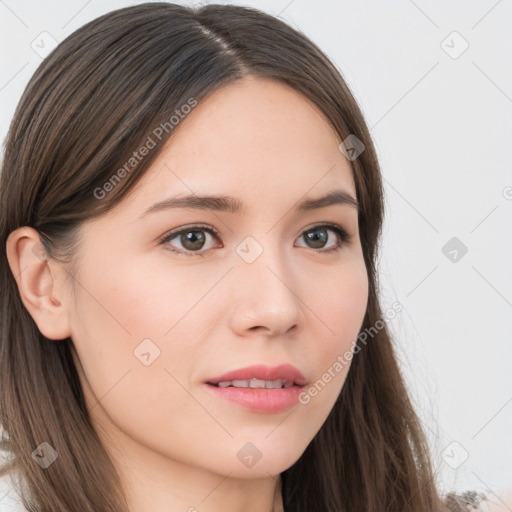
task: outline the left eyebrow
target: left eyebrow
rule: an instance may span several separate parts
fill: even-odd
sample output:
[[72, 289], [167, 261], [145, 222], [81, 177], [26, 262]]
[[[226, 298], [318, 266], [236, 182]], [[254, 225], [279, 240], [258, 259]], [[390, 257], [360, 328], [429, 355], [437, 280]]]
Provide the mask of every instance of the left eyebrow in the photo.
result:
[[299, 211], [308, 211], [325, 207], [336, 204], [347, 205], [359, 209], [359, 204], [355, 198], [354, 198], [348, 193], [342, 190], [334, 190], [327, 194], [317, 199], [307, 199], [300, 202], [296, 208]]
[[[239, 214], [247, 212], [242, 201], [231, 196], [207, 196], [189, 195], [181, 197], [173, 197], [154, 204], [140, 216], [141, 218], [148, 214], [165, 210], [179, 208], [187, 208], [211, 211], [224, 212], [235, 214]], [[348, 193], [342, 190], [334, 190], [329, 193], [319, 198], [303, 200], [296, 205], [295, 210], [302, 212], [315, 210], [337, 204], [347, 205], [359, 209], [359, 202]]]

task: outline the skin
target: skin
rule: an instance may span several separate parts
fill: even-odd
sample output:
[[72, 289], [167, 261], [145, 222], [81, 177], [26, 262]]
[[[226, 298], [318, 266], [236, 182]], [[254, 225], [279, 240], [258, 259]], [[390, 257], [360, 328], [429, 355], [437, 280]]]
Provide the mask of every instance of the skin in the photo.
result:
[[[204, 388], [204, 381], [231, 370], [255, 364], [293, 363], [311, 384], [317, 382], [343, 352], [351, 349], [362, 325], [368, 297], [368, 280], [359, 237], [357, 210], [353, 206], [338, 204], [303, 213], [292, 210], [299, 200], [319, 197], [337, 188], [357, 197], [349, 160], [337, 148], [342, 141], [315, 106], [295, 90], [269, 79], [249, 78], [223, 87], [204, 100], [184, 119], [139, 184], [117, 208], [102, 217], [81, 225], [81, 245], [76, 257], [75, 291], [66, 286], [66, 269], [56, 261], [42, 262], [35, 254], [39, 234], [27, 226], [12, 232], [7, 245], [9, 262], [18, 283], [22, 300], [43, 334], [50, 339], [72, 338], [76, 363], [92, 418], [122, 477], [132, 512], [154, 511], [255, 512], [282, 510], [279, 475], [298, 459], [326, 420], [344, 383], [349, 363], [309, 402], [276, 414], [258, 413], [215, 397]], [[184, 209], [171, 209], [139, 217], [155, 202], [191, 193], [235, 196], [245, 204], [245, 214]], [[204, 257], [180, 255], [168, 249], [185, 250], [178, 236], [162, 245], [158, 240], [172, 230], [200, 224], [218, 229], [218, 239], [205, 232]], [[344, 243], [333, 230], [321, 231], [329, 237], [324, 246], [309, 244], [304, 232], [326, 222], [340, 225], [353, 237]], [[235, 248], [249, 235], [264, 249], [252, 264], [241, 258]], [[133, 353], [147, 337], [161, 352], [147, 367]], [[251, 467], [244, 466], [236, 455], [248, 441], [255, 445], [263, 457]], [[340, 251], [321, 252], [341, 242]]]

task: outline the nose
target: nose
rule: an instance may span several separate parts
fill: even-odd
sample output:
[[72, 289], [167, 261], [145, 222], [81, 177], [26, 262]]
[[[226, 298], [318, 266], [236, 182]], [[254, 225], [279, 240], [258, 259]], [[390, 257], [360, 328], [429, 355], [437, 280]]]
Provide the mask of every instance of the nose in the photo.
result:
[[266, 248], [254, 262], [249, 263], [241, 258], [236, 262], [233, 274], [234, 283], [232, 296], [234, 305], [231, 311], [231, 327], [233, 331], [242, 336], [255, 335], [277, 336], [290, 333], [300, 327], [303, 316], [303, 305], [298, 288], [299, 284], [289, 263], [284, 260], [284, 255], [277, 249]]

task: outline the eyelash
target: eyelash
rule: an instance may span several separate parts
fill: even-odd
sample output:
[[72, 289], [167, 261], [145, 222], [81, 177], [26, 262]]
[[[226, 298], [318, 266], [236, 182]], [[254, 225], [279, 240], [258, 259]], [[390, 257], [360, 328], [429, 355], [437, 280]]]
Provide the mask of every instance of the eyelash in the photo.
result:
[[[311, 249], [316, 252], [323, 253], [331, 253], [339, 251], [347, 244], [351, 242], [352, 236], [348, 234], [346, 230], [339, 225], [326, 223], [314, 226], [302, 232], [301, 236], [308, 232], [325, 228], [334, 231], [342, 241], [335, 246], [326, 250], [319, 250]], [[213, 237], [218, 238], [219, 233], [215, 228], [204, 225], [192, 225], [164, 235], [159, 241], [159, 245], [163, 245], [180, 235], [192, 231], [205, 231], [212, 235]], [[165, 248], [181, 256], [198, 256], [203, 257], [211, 250], [201, 251], [196, 251], [178, 250], [169, 246]]]

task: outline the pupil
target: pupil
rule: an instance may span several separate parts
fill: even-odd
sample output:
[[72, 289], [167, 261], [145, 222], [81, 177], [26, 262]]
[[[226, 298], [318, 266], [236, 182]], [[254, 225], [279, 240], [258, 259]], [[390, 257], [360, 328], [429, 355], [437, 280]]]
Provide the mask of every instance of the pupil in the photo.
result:
[[[326, 231], [325, 229], [318, 229], [309, 233], [308, 232], [307, 237], [310, 242], [313, 242], [313, 246], [316, 248], [320, 247], [321, 248], [325, 244], [327, 240], [327, 236]], [[322, 233], [321, 235], [317, 236], [317, 233]]]
[[204, 234], [200, 231], [191, 231], [181, 236], [181, 242], [184, 247], [189, 250], [201, 249], [204, 244], [205, 240]]
[[[203, 232], [199, 231], [189, 231], [181, 236], [181, 242], [186, 249], [193, 250], [201, 249], [205, 242], [205, 238]], [[327, 236], [326, 229], [317, 229], [317, 230], [308, 232], [306, 235], [308, 240], [314, 248], [322, 248], [325, 244], [327, 240]]]

